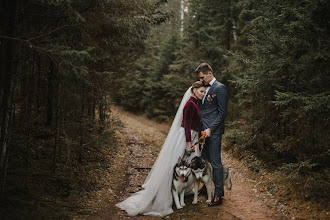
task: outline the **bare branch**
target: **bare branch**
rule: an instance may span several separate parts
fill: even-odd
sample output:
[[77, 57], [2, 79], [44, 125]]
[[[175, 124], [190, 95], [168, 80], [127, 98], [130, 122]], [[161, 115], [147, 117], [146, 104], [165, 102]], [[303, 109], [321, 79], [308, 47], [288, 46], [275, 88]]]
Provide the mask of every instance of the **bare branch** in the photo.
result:
[[47, 33], [31, 38], [30, 38], [26, 41], [31, 41], [36, 39], [39, 38], [49, 35], [59, 30], [67, 27], [72, 27], [77, 26], [80, 24], [76, 24], [72, 25], [64, 25], [53, 30]]

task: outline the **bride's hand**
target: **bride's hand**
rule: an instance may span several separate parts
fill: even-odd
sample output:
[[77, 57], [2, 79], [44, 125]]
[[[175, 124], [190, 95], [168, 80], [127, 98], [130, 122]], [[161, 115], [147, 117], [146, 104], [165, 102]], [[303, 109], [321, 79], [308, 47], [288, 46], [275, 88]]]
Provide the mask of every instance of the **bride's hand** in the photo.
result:
[[186, 142], [186, 149], [187, 151], [191, 151], [191, 142]]

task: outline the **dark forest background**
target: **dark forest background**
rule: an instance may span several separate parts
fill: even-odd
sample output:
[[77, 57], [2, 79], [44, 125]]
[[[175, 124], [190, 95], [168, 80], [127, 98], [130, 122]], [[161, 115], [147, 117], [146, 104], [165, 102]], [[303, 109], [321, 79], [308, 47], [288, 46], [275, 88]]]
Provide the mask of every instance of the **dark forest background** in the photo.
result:
[[45, 176], [44, 181], [57, 185], [64, 194], [84, 183], [85, 179], [79, 176], [81, 165], [90, 161], [89, 152], [98, 147], [99, 140], [110, 139], [117, 123], [111, 120], [111, 105], [120, 105], [133, 112], [145, 115], [161, 122], [171, 122], [184, 92], [197, 78], [194, 71], [200, 62], [207, 62], [212, 66], [217, 79], [226, 85], [230, 94], [229, 101], [225, 149], [232, 152], [234, 156], [245, 159], [257, 173], [262, 168], [277, 174], [282, 182], [291, 183], [301, 194], [302, 198], [325, 204], [329, 203], [330, 188], [329, 173], [330, 151], [329, 124], [330, 102], [329, 77], [329, 40], [330, 33], [329, 0], [303, 0], [299, 1], [277, 0], [184, 0], [184, 19], [180, 18], [181, 2], [170, 0], [98, 0], [94, 1], [48, 0], [2, 0], [0, 12], [0, 176], [1, 212], [3, 216], [10, 215], [17, 203], [25, 207], [29, 200], [21, 198], [37, 186], [30, 185], [33, 179]]

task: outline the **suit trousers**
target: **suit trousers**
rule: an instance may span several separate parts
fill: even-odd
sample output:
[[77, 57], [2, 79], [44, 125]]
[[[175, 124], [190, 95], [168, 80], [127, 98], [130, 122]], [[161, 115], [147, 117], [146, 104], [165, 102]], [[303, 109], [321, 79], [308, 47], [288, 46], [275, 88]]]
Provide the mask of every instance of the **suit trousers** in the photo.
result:
[[201, 155], [202, 157], [210, 162], [213, 168], [213, 180], [215, 187], [215, 189], [214, 196], [224, 197], [223, 173], [223, 167], [221, 159], [221, 148], [222, 134], [211, 133], [211, 137], [207, 138]]

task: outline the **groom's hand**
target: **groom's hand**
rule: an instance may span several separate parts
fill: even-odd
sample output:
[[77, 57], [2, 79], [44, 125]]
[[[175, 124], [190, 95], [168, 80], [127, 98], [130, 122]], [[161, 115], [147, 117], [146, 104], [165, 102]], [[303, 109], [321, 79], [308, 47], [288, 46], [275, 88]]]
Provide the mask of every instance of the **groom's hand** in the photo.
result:
[[206, 132], [205, 138], [211, 137], [211, 129], [209, 128], [203, 131]]

